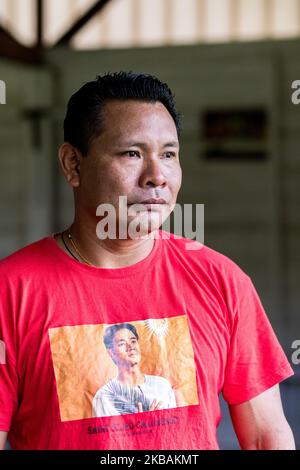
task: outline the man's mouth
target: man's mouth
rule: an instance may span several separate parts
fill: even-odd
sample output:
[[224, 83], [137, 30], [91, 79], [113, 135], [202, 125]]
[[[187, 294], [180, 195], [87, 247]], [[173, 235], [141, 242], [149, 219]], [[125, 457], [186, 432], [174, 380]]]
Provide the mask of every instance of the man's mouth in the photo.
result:
[[134, 204], [139, 204], [144, 206], [147, 210], [148, 211], [156, 210], [156, 211], [161, 209], [163, 207], [162, 206], [166, 205], [166, 201], [162, 198], [160, 198], [154, 199], [156, 198], [151, 198], [146, 200], [140, 201], [133, 203], [128, 204], [128, 206], [130, 206]]
[[162, 198], [151, 198], [143, 201], [141, 201], [141, 204], [145, 204], [149, 205], [156, 204], [166, 204], [166, 201]]
[[162, 198], [151, 198], [141, 201], [137, 201], [133, 203], [129, 203], [128, 205], [138, 204], [149, 205], [159, 205], [166, 204], [166, 201]]

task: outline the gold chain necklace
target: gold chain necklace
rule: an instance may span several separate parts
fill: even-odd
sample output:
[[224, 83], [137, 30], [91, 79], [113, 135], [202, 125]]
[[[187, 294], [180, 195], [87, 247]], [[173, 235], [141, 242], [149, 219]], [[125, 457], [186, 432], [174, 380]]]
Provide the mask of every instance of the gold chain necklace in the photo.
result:
[[90, 266], [95, 266], [86, 259], [80, 252], [70, 232], [70, 230], [68, 230], [67, 234], [70, 241], [74, 249], [79, 256], [84, 262]]

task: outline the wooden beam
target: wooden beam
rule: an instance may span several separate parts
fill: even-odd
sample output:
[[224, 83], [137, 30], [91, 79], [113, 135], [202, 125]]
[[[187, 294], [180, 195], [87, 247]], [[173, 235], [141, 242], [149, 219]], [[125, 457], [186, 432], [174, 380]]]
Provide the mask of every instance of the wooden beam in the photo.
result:
[[36, 0], [36, 39], [37, 47], [42, 48], [43, 46], [43, 10], [44, 4], [43, 0]]
[[42, 55], [40, 50], [36, 47], [30, 48], [24, 46], [20, 43], [7, 31], [0, 25], [0, 56], [8, 59], [26, 63], [37, 64], [42, 62]]
[[67, 45], [73, 37], [83, 26], [87, 24], [88, 21], [105, 7], [111, 0], [98, 0], [90, 9], [71, 26], [67, 32], [63, 34], [59, 40], [55, 43], [54, 47], [56, 46]]

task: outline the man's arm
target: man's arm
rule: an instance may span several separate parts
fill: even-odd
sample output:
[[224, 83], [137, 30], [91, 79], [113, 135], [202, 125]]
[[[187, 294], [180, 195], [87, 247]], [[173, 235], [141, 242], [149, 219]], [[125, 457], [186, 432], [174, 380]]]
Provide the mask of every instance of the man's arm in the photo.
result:
[[7, 432], [3, 431], [0, 431], [0, 450], [4, 450], [5, 449], [5, 445], [7, 440]]
[[229, 405], [229, 410], [234, 428], [242, 450], [295, 450], [295, 443], [293, 434], [283, 412], [280, 394], [279, 385], [276, 385], [250, 400], [238, 405]]

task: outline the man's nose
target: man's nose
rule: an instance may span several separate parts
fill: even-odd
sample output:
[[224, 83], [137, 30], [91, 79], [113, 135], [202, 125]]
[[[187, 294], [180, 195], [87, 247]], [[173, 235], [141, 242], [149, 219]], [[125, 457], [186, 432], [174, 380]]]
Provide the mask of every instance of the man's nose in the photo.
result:
[[161, 186], [164, 187], [167, 183], [166, 178], [162, 170], [162, 164], [158, 158], [155, 157], [145, 161], [139, 183], [141, 187], [148, 187], [146, 186], [155, 187]]

